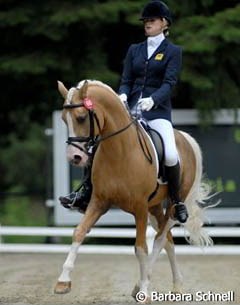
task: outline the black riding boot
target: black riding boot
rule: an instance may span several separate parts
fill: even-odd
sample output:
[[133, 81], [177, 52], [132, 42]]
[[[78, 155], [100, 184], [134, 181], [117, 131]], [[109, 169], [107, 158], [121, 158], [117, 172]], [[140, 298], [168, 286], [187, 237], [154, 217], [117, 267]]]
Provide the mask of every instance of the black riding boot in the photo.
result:
[[91, 173], [91, 165], [84, 168], [84, 179], [85, 179], [83, 183], [77, 191], [73, 192], [66, 196], [63, 196], [59, 197], [59, 199], [61, 203], [65, 208], [72, 209], [78, 209], [80, 213], [85, 213], [86, 210], [88, 206], [91, 196], [92, 192]]
[[169, 195], [172, 201], [175, 206], [175, 216], [177, 220], [181, 223], [185, 223], [186, 222], [188, 217], [188, 213], [185, 204], [182, 203], [179, 197], [180, 183], [180, 167], [178, 162], [175, 166], [165, 166], [166, 173], [166, 177], [168, 181]]

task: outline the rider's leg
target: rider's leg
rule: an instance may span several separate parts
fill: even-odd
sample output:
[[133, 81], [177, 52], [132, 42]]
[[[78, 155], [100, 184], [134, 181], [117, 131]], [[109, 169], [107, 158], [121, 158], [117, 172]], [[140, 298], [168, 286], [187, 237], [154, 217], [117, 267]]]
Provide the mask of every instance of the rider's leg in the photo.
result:
[[59, 199], [62, 205], [66, 208], [70, 208], [72, 204], [73, 208], [77, 208], [80, 212], [85, 213], [86, 210], [91, 197], [92, 190], [91, 175], [91, 163], [84, 168], [84, 178], [83, 176], [84, 181], [79, 191], [70, 193], [69, 195], [59, 197]]
[[187, 221], [188, 215], [186, 207], [181, 201], [179, 193], [180, 189], [180, 171], [179, 158], [176, 146], [175, 138], [173, 128], [171, 122], [167, 120], [163, 119], [150, 120], [149, 123], [150, 127], [158, 131], [161, 135], [164, 143], [165, 153], [165, 167], [166, 177], [168, 181], [169, 195], [172, 201], [175, 205], [175, 216], [179, 222], [183, 223]]

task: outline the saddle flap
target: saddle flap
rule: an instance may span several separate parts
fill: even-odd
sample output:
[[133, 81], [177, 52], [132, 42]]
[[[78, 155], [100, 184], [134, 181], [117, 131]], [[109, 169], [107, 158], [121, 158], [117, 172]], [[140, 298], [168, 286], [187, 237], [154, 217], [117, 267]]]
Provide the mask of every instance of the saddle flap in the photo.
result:
[[165, 177], [164, 159], [164, 143], [161, 136], [157, 131], [153, 129], [148, 126], [148, 130], [147, 131], [149, 135], [151, 138], [156, 150], [158, 158], [159, 166], [158, 178], [162, 177], [163, 182], [166, 181]]
[[158, 178], [160, 178], [161, 177], [163, 182], [167, 181], [166, 180], [165, 174], [164, 159], [165, 155], [164, 150], [164, 143], [160, 134], [156, 130], [151, 128], [146, 120], [141, 119], [139, 121], [142, 126], [150, 137], [155, 148], [157, 154], [159, 166]]
[[152, 140], [154, 145], [157, 152], [159, 163], [160, 164], [161, 164], [164, 158], [164, 144], [161, 135], [155, 130], [149, 127], [148, 127], [147, 131]]

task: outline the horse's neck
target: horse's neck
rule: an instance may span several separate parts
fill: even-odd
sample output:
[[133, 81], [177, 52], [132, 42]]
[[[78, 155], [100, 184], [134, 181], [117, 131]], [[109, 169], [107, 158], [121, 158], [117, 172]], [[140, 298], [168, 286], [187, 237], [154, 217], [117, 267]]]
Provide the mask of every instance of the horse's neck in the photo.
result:
[[109, 154], [109, 158], [121, 158], [129, 153], [135, 144], [136, 142], [136, 133], [135, 129], [134, 124], [130, 125], [127, 129], [127, 125], [131, 124], [131, 119], [127, 112], [122, 105], [117, 105], [117, 107], [112, 109], [112, 111], [106, 111], [105, 118], [105, 125], [101, 136], [104, 138], [110, 136], [107, 140], [102, 141], [102, 148], [105, 153]]
[[[99, 106], [99, 110], [103, 116], [104, 124], [100, 136], [103, 138], [110, 137], [102, 141], [98, 150], [100, 153], [104, 152], [105, 156], [109, 154], [109, 158], [121, 159], [125, 155], [127, 154], [134, 144], [136, 136], [135, 127], [131, 126], [122, 132], [118, 133], [122, 129], [126, 127], [131, 123], [131, 119], [127, 111], [116, 94], [113, 93], [109, 90], [102, 86], [89, 86], [89, 90], [88, 93], [96, 98], [97, 96], [97, 102]], [[118, 134], [114, 135], [116, 132]]]

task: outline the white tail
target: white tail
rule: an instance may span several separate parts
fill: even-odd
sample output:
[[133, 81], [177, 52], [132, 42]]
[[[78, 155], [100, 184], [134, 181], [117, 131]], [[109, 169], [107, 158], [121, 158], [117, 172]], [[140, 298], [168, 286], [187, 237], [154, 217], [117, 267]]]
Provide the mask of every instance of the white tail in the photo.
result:
[[196, 170], [195, 179], [193, 184], [185, 200], [185, 204], [186, 204], [189, 215], [188, 221], [184, 224], [184, 228], [189, 232], [190, 236], [186, 238], [189, 243], [200, 246], [208, 246], [214, 244], [211, 238], [208, 234], [203, 228], [204, 220], [206, 220], [204, 213], [205, 210], [210, 207], [216, 206], [219, 202], [210, 205], [207, 201], [213, 196], [210, 196], [211, 188], [209, 184], [203, 181], [202, 172], [203, 174], [202, 163], [202, 155], [201, 150], [196, 140], [187, 133], [180, 131], [189, 143], [193, 149], [196, 160]]

